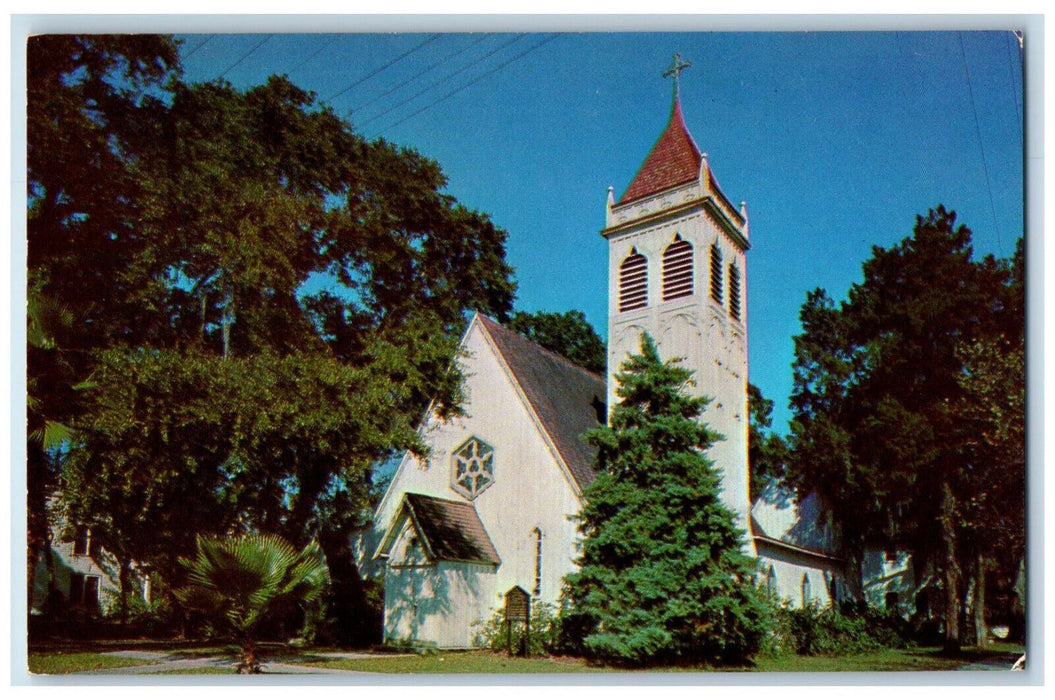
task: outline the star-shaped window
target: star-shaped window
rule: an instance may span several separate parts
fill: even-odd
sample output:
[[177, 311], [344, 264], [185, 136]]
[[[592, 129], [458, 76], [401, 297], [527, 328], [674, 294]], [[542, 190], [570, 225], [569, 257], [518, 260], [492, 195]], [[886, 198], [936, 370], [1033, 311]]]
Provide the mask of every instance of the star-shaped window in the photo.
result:
[[494, 451], [492, 447], [476, 437], [471, 437], [452, 454], [452, 473], [451, 484], [453, 489], [471, 501], [495, 482], [494, 467]]

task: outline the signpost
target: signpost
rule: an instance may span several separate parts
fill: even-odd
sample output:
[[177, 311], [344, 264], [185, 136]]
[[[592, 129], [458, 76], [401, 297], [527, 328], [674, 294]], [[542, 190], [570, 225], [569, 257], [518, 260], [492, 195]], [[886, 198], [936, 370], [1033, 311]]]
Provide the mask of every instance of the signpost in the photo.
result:
[[514, 621], [523, 621], [525, 625], [524, 641], [521, 650], [521, 655], [528, 656], [530, 633], [530, 596], [525, 590], [518, 586], [514, 586], [505, 595], [505, 617], [507, 628], [507, 645], [509, 654], [513, 655], [513, 640], [512, 627]]

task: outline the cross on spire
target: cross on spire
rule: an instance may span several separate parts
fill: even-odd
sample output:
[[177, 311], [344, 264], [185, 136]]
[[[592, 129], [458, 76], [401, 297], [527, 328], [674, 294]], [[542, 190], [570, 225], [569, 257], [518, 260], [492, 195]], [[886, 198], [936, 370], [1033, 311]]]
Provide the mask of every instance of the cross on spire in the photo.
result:
[[673, 61], [669, 69], [662, 74], [664, 78], [674, 76], [674, 87], [675, 99], [680, 95], [680, 73], [686, 68], [691, 66], [691, 62], [681, 60], [680, 54], [675, 53], [673, 57]]

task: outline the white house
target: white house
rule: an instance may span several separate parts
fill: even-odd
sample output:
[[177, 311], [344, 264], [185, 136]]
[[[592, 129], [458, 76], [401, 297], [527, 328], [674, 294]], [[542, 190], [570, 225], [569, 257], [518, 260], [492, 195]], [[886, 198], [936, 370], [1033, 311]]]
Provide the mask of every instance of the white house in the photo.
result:
[[[120, 593], [118, 578], [119, 565], [115, 557], [97, 544], [89, 527], [69, 528], [54, 499], [48, 505], [52, 520], [50, 547], [39, 556], [33, 573], [33, 595], [30, 612], [34, 615], [42, 614], [47, 606], [49, 596], [59, 595], [63, 609], [59, 614], [75, 611], [92, 615], [102, 614], [115, 605]], [[151, 594], [149, 578], [134, 573], [144, 600], [149, 603]], [[66, 532], [71, 534], [64, 538]]]
[[606, 381], [477, 314], [462, 338], [467, 395], [464, 417], [444, 423], [429, 415], [421, 429], [432, 451], [430, 460], [405, 455], [374, 515], [373, 527], [359, 544], [360, 567], [369, 572], [371, 564], [385, 569], [384, 637], [387, 642], [411, 641], [446, 647], [472, 647], [479, 625], [495, 615], [508, 591], [518, 586], [543, 603], [557, 603], [563, 577], [576, 568], [578, 537], [575, 517], [582, 505], [582, 490], [593, 479], [594, 451], [580, 439], [583, 433], [604, 421], [616, 398], [614, 376], [628, 353], [637, 351], [642, 331], [653, 336], [664, 359], [679, 357], [694, 373], [697, 392], [713, 398], [701, 419], [724, 437], [708, 453], [722, 475], [722, 498], [747, 533], [744, 549], [761, 557], [768, 582], [794, 604], [838, 598], [843, 564], [821, 541], [804, 538], [800, 523], [811, 505], [763, 502], [752, 508], [748, 498], [747, 283], [748, 219], [744, 203], [735, 208], [723, 193], [710, 166], [684, 124], [676, 87], [669, 121], [630, 185], [617, 201], [610, 187], [603, 235], [609, 246], [608, 376]]

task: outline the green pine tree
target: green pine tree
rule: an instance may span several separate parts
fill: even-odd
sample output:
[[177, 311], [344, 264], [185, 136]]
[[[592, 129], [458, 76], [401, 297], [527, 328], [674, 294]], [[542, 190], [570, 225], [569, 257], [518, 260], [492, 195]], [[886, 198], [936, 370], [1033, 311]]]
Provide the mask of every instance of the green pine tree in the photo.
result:
[[635, 666], [660, 664], [731, 663], [746, 661], [759, 649], [766, 626], [766, 609], [752, 583], [756, 562], [742, 551], [743, 532], [735, 525], [733, 513], [719, 501], [720, 477], [704, 453], [718, 437], [696, 420], [709, 400], [692, 396], [685, 390], [693, 373], [674, 362], [662, 362], [652, 338], [643, 335], [640, 355], [631, 355], [618, 375], [620, 404], [613, 411], [609, 426], [590, 431], [586, 439], [599, 447], [598, 476], [584, 492], [585, 505], [580, 516], [580, 530], [584, 537], [579, 571], [568, 578], [563, 625], [568, 644], [580, 654], [610, 663]]

